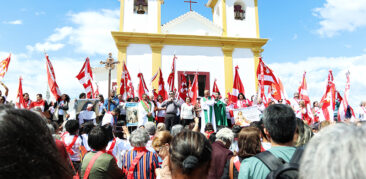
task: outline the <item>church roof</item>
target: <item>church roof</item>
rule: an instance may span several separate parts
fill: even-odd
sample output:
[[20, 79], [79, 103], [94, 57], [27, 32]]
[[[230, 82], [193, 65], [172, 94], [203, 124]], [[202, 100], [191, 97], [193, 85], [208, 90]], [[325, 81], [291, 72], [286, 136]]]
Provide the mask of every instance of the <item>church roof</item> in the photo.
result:
[[[162, 31], [163, 33], [172, 34], [181, 34], [180, 32], [182, 32], [182, 34], [191, 35], [216, 35], [221, 36], [222, 32], [222, 28], [215, 24], [213, 22], [194, 11], [190, 11], [168, 22], [162, 26]], [[198, 24], [194, 24], [194, 22], [198, 22]], [[179, 28], [182, 29], [182, 30], [178, 30]]]

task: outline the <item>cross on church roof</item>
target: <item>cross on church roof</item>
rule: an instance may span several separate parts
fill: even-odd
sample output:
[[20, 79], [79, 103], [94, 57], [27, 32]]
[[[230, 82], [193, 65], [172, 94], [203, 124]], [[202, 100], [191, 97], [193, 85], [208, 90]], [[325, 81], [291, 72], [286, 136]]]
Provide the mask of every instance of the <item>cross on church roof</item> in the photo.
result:
[[189, 1], [185, 1], [183, 2], [190, 3], [190, 11], [192, 11], [192, 3], [197, 3], [197, 2], [190, 0]]

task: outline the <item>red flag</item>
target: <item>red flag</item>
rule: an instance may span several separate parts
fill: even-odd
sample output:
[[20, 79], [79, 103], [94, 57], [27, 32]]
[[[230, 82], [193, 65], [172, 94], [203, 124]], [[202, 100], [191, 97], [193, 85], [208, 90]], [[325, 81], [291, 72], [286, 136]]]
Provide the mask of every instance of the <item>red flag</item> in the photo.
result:
[[138, 92], [139, 98], [142, 99], [142, 95], [144, 94], [148, 94], [149, 93], [149, 89], [148, 91], [146, 84], [144, 80], [143, 74], [141, 73], [139, 73], [138, 76], [139, 80], [140, 79], [139, 83]]
[[192, 82], [192, 87], [189, 94], [190, 95], [192, 104], [196, 104], [197, 99], [198, 95], [198, 74], [196, 73], [194, 77], [193, 84]]
[[179, 89], [179, 98], [184, 101], [185, 101], [185, 100], [188, 95], [189, 89], [188, 90], [187, 78], [186, 74], [181, 74], [181, 85]]
[[156, 89], [151, 90], [153, 91], [154, 100], [155, 99], [159, 98], [158, 97], [158, 92], [157, 94]]
[[169, 86], [169, 91], [174, 91], [174, 87], [175, 73], [176, 66], [175, 65], [175, 61], [177, 58], [174, 54], [173, 61], [171, 69], [171, 72], [169, 76], [167, 81]]
[[132, 94], [129, 93], [132, 83], [131, 82], [131, 78], [129, 73], [125, 62], [124, 61], [122, 68], [122, 74], [120, 84], [120, 94], [121, 94], [123, 99], [126, 100], [132, 97]]
[[97, 83], [96, 85], [96, 89], [94, 93], [95, 98], [99, 97], [99, 87]]
[[340, 121], [344, 121], [346, 119], [346, 115], [348, 106], [352, 109], [350, 109], [351, 111], [352, 117], [355, 118], [355, 115], [352, 108], [349, 106], [348, 99], [350, 87], [350, 76], [349, 78], [350, 72], [347, 72], [346, 75], [346, 84], [345, 88], [344, 95], [343, 99], [341, 101], [338, 112], [338, 118]]
[[85, 62], [82, 68], [79, 73], [76, 77], [83, 86], [86, 91], [87, 95], [87, 98], [95, 98], [94, 94], [93, 83], [92, 85], [93, 80], [93, 76], [90, 64], [90, 62], [89, 58], [86, 58]]
[[306, 121], [310, 124], [313, 122], [314, 118], [311, 108], [311, 103], [310, 99], [308, 95], [307, 88], [306, 76], [306, 72], [304, 72], [302, 82], [300, 87], [299, 88], [299, 98], [305, 102], [306, 112], [305, 116], [304, 116]]
[[18, 90], [17, 99], [16, 105], [18, 109], [25, 109], [26, 107], [26, 106], [23, 96], [22, 83], [22, 79], [20, 76], [19, 81], [19, 86]]
[[280, 87], [280, 93], [281, 97], [280, 98], [286, 101], [287, 104], [291, 104], [289, 100], [288, 101], [288, 97], [283, 85], [281, 80], [278, 78], [277, 78], [279, 89]]
[[212, 92], [215, 93], [219, 92], [221, 94], [218, 87], [217, 82], [216, 84], [217, 79], [215, 79], [213, 85], [213, 87]]
[[162, 72], [160, 67], [159, 69], [159, 78], [158, 85], [159, 83], [158, 91], [158, 95], [161, 95], [164, 101], [165, 100], [168, 98], [167, 90], [166, 92], [165, 85]]
[[334, 78], [333, 77], [332, 71], [330, 69], [328, 76], [328, 81], [325, 94], [323, 96], [320, 102], [322, 105], [322, 109], [325, 120], [332, 121], [334, 120], [334, 114], [333, 114], [335, 106], [335, 91], [336, 93], [335, 85], [333, 82]]
[[237, 102], [238, 98], [236, 97], [240, 94], [238, 93], [243, 93], [245, 95], [244, 85], [243, 85], [239, 75], [238, 69], [240, 68], [237, 65], [235, 68], [235, 73], [233, 87], [230, 99], [231, 99], [232, 102]]
[[46, 62], [47, 74], [49, 87], [51, 92], [56, 100], [60, 99], [61, 93], [58, 86], [56, 82], [56, 78], [55, 76], [54, 69], [49, 59], [49, 57], [46, 53]]
[[[259, 62], [257, 70], [258, 84], [260, 83], [263, 83], [265, 85], [271, 85], [273, 83], [278, 84], [277, 79], [274, 74], [272, 70], [262, 61], [262, 58], [259, 58]], [[263, 80], [265, 81], [261, 82], [261, 81], [263, 77]], [[263, 68], [263, 69], [261, 68], [262, 66]]]
[[44, 112], [45, 102], [44, 100], [39, 100], [41, 101], [36, 101], [31, 103], [29, 108], [31, 109], [34, 108], [38, 107], [41, 108], [42, 112]]
[[0, 62], [0, 78], [4, 78], [5, 74], [8, 70], [8, 67], [10, 63], [11, 57], [11, 53], [10, 53], [8, 58], [5, 59]]

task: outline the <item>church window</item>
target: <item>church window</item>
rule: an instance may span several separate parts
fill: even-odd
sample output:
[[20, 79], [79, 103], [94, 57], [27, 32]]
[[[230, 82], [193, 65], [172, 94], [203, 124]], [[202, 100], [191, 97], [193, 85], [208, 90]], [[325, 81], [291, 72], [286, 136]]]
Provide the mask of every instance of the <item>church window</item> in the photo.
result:
[[148, 1], [146, 0], [134, 0], [134, 12], [138, 14], [147, 14], [148, 10]]
[[245, 18], [245, 5], [242, 1], [238, 1], [234, 3], [234, 14], [235, 20], [244, 20]]

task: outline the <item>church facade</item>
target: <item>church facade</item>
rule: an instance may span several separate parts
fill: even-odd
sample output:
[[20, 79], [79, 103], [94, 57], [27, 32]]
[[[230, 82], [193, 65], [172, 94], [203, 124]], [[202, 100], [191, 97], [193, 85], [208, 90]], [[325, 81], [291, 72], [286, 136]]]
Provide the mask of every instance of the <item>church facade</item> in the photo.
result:
[[245, 87], [246, 97], [256, 94], [256, 69], [260, 55], [267, 40], [260, 38], [257, 0], [209, 0], [205, 6], [212, 9], [213, 21], [206, 18], [194, 11], [190, 11], [170, 21], [161, 26], [161, 6], [164, 0], [120, 0], [120, 30], [111, 32], [118, 49], [118, 60], [120, 63], [116, 68], [117, 87], [121, 85], [119, 84], [122, 73], [122, 65], [125, 61], [136, 90], [139, 81], [137, 75], [140, 71], [143, 73], [146, 83], [151, 89], [158, 89], [158, 79], [149, 85], [151, 77], [161, 68], [165, 82], [170, 74], [174, 55], [175, 54], [177, 58], [176, 63], [175, 87], [178, 89], [180, 85], [180, 74], [185, 72], [192, 81], [194, 73], [198, 73], [199, 77], [199, 95], [203, 96], [203, 90], [207, 89], [211, 90], [215, 79], [223, 96], [232, 90], [233, 84], [233, 78], [235, 71], [235, 66], [239, 66], [240, 76]]

